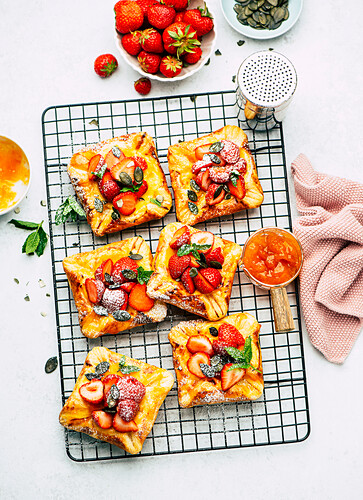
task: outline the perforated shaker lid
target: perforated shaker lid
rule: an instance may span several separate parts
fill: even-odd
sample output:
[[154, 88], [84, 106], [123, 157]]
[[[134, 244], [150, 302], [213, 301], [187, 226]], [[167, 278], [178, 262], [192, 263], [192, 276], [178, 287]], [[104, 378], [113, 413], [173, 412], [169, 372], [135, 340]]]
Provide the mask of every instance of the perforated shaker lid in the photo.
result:
[[238, 74], [238, 85], [242, 93], [248, 100], [257, 105], [265, 107], [277, 107], [289, 99], [293, 94], [296, 88], [297, 82], [297, 77], [295, 69], [292, 63], [283, 55], [274, 51], [261, 51], [253, 54], [244, 60], [239, 69]]

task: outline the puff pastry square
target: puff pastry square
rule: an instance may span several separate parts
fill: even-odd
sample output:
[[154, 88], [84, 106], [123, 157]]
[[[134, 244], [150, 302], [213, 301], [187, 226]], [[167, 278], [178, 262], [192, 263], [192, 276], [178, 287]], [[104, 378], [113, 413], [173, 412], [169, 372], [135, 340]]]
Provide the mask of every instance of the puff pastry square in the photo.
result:
[[[202, 294], [197, 290], [192, 294], [188, 293], [181, 283], [171, 278], [168, 267], [169, 258], [176, 252], [170, 248], [169, 244], [172, 239], [175, 232], [183, 226], [183, 224], [176, 222], [168, 224], [161, 232], [158, 245], [154, 259], [154, 272], [149, 281], [147, 288], [147, 292], [150, 297], [172, 304], [180, 308], [201, 316], [211, 321], [215, 321], [222, 318], [227, 314], [230, 297], [235, 273], [242, 254], [242, 249], [239, 245], [216, 236], [214, 240], [214, 245], [221, 247], [224, 257], [224, 262], [221, 270], [222, 280], [221, 285], [212, 292], [207, 294]], [[189, 227], [191, 234], [199, 231], [193, 227]]]
[[85, 433], [96, 439], [115, 445], [132, 454], [139, 453], [147, 436], [150, 432], [157, 416], [160, 407], [174, 383], [174, 376], [168, 371], [132, 358], [125, 357], [126, 364], [137, 366], [140, 370], [131, 374], [146, 386], [146, 392], [140, 404], [140, 408], [134, 419], [138, 427], [138, 431], [130, 432], [118, 432], [114, 428], [104, 429], [98, 426], [94, 421], [91, 415], [96, 408], [94, 404], [86, 402], [79, 394], [80, 387], [89, 381], [86, 377], [86, 373], [93, 373], [98, 364], [105, 361], [111, 365], [105, 375], [118, 373], [119, 363], [122, 355], [111, 351], [103, 347], [95, 347], [88, 354], [81, 372], [71, 395], [60, 412], [59, 421], [65, 427], [72, 430]]
[[118, 321], [110, 314], [107, 316], [101, 316], [95, 313], [92, 303], [89, 301], [86, 289], [85, 284], [87, 278], [94, 278], [95, 271], [106, 259], [111, 259], [114, 263], [121, 258], [129, 256], [131, 252], [139, 254], [144, 257], [140, 260], [136, 262], [146, 270], [152, 270], [152, 255], [150, 249], [143, 238], [139, 237], [134, 237], [118, 242], [109, 244], [92, 251], [76, 254], [66, 258], [63, 261], [63, 266], [69, 282], [78, 311], [81, 330], [84, 336], [91, 338], [95, 338], [105, 334], [116, 334], [125, 330], [146, 324], [162, 321], [165, 317], [167, 312], [167, 308], [165, 304], [157, 300], [151, 309], [145, 313], [136, 311], [128, 305], [127, 310], [130, 314], [132, 318], [127, 321]]
[[[72, 156], [68, 169], [69, 176], [76, 193], [84, 208], [91, 228], [95, 235], [100, 236], [122, 230], [126, 228], [144, 223], [151, 220], [161, 218], [168, 213], [172, 205], [172, 200], [170, 192], [167, 187], [165, 176], [159, 162], [153, 139], [147, 133], [138, 132], [114, 138], [86, 147]], [[136, 210], [129, 216], [122, 215], [118, 218], [111, 218], [115, 212], [111, 202], [106, 202], [99, 189], [98, 182], [88, 178], [88, 162], [95, 154], [100, 154], [105, 158], [108, 152], [116, 145], [126, 157], [138, 156], [143, 158], [147, 164], [147, 169], [143, 172], [148, 188], [143, 198], [137, 201]], [[95, 209], [95, 197], [105, 202], [102, 213]], [[159, 195], [163, 200], [160, 207], [149, 200], [154, 199]]]
[[[185, 224], [193, 225], [213, 218], [230, 214], [246, 209], [256, 208], [263, 203], [263, 191], [258, 178], [255, 162], [249, 148], [246, 134], [237, 126], [228, 125], [218, 130], [193, 140], [170, 146], [168, 150], [168, 159], [172, 185], [174, 192], [176, 211], [178, 220]], [[205, 193], [202, 189], [198, 193], [198, 198], [195, 203], [199, 209], [197, 215], [191, 212], [188, 205], [188, 190], [190, 190], [190, 181], [196, 177], [192, 172], [192, 167], [196, 160], [194, 149], [203, 145], [217, 142], [223, 140], [228, 140], [240, 147], [240, 157], [246, 161], [246, 171], [243, 175], [245, 183], [246, 194], [243, 199], [239, 200], [232, 195], [230, 199], [226, 199], [215, 205], [207, 205]]]
[[178, 395], [179, 403], [182, 408], [187, 408], [198, 405], [212, 404], [253, 400], [258, 399], [262, 394], [264, 386], [262, 374], [250, 368], [246, 370], [245, 376], [238, 382], [226, 391], [222, 390], [220, 379], [216, 378], [210, 379], [197, 377], [189, 371], [187, 364], [188, 360], [192, 355], [185, 346], [190, 336], [202, 334], [209, 338], [212, 343], [214, 338], [209, 332], [210, 326], [218, 329], [221, 324], [225, 322], [229, 323], [236, 327], [245, 339], [251, 335], [252, 355], [251, 364], [262, 372], [262, 362], [259, 341], [260, 326], [254, 317], [246, 313], [238, 313], [227, 316], [222, 320], [213, 323], [200, 320], [181, 322], [170, 331], [169, 339], [173, 349], [173, 359], [178, 385]]

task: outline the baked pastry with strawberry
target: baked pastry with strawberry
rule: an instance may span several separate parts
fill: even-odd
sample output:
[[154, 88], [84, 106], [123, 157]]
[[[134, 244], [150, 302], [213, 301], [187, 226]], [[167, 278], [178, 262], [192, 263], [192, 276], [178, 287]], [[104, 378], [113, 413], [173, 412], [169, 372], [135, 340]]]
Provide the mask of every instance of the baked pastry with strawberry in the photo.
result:
[[214, 321], [224, 317], [227, 313], [233, 281], [237, 266], [242, 254], [242, 247], [232, 242], [221, 238], [208, 231], [203, 231], [175, 222], [167, 225], [161, 232], [158, 245], [154, 259], [154, 272], [147, 286], [147, 294], [154, 299], [158, 299]]
[[200, 320], [183, 322], [172, 328], [169, 334], [169, 340], [173, 349], [173, 361], [178, 383], [178, 395], [179, 403], [182, 408], [187, 408], [198, 405], [223, 403], [258, 399], [262, 394], [264, 385], [263, 381], [261, 352], [259, 342], [259, 336], [260, 326], [254, 317], [246, 313], [238, 313], [227, 316], [220, 321], [212, 323]]
[[125, 135], [111, 139], [86, 147], [72, 156], [68, 169], [69, 176], [76, 193], [85, 210], [88, 222], [96, 236], [102, 236], [108, 233], [116, 232], [132, 226], [163, 217], [171, 209], [172, 201], [170, 191], [168, 190], [164, 173], [160, 165], [153, 140], [147, 133], [140, 132]]
[[95, 347], [88, 354], [81, 372], [71, 395], [66, 402], [59, 416], [60, 423], [65, 427], [72, 430], [85, 433], [95, 438], [115, 445], [132, 454], [139, 453], [147, 436], [150, 432], [155, 421], [160, 407], [174, 383], [174, 376], [168, 371], [132, 358], [111, 351], [103, 347]]
[[193, 225], [203, 221], [217, 217], [234, 213], [242, 210], [255, 208], [261, 205], [263, 201], [263, 191], [257, 175], [256, 165], [249, 149], [247, 137], [243, 130], [236, 126], [228, 125], [219, 130], [191, 141], [183, 142], [170, 146], [168, 150], [168, 159], [172, 185], [174, 191], [177, 216], [178, 220], [186, 224]]
[[152, 267], [152, 257], [150, 249], [142, 237], [135, 237], [106, 245], [89, 252], [85, 252], [66, 257], [63, 261], [63, 266], [69, 282], [78, 311], [80, 327], [84, 337], [95, 338], [105, 334], [116, 334], [125, 330], [150, 323], [159, 322], [165, 318], [167, 311], [165, 304], [148, 296], [147, 291], [147, 283], [153, 272]]

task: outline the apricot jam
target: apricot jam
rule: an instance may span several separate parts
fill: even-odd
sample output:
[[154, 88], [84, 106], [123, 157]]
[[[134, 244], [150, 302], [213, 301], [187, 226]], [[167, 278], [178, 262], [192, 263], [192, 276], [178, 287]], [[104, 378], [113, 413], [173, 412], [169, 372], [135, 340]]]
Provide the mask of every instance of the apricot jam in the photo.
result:
[[288, 282], [293, 279], [300, 269], [302, 261], [302, 255], [299, 243], [291, 233], [277, 228], [267, 228], [258, 231], [249, 238], [244, 248], [243, 263], [244, 269], [251, 278], [256, 280], [261, 283], [269, 286], [280, 285]]
[[17, 202], [24, 192], [29, 182], [30, 172], [28, 161], [26, 156], [20, 147], [16, 143], [0, 135], [0, 213], [4, 210], [12, 206]]

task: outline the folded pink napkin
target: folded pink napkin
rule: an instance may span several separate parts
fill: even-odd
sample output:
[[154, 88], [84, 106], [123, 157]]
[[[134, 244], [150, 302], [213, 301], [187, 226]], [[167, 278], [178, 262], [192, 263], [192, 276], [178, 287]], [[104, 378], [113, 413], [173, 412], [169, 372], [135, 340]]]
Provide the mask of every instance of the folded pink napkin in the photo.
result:
[[307, 158], [301, 154], [291, 165], [296, 195], [297, 207], [301, 215], [294, 224], [293, 230], [302, 244], [304, 255], [304, 262], [300, 276], [301, 304], [307, 328], [312, 344], [331, 362], [342, 363], [349, 353], [363, 325], [363, 185], [352, 181], [319, 173], [315, 171]]

